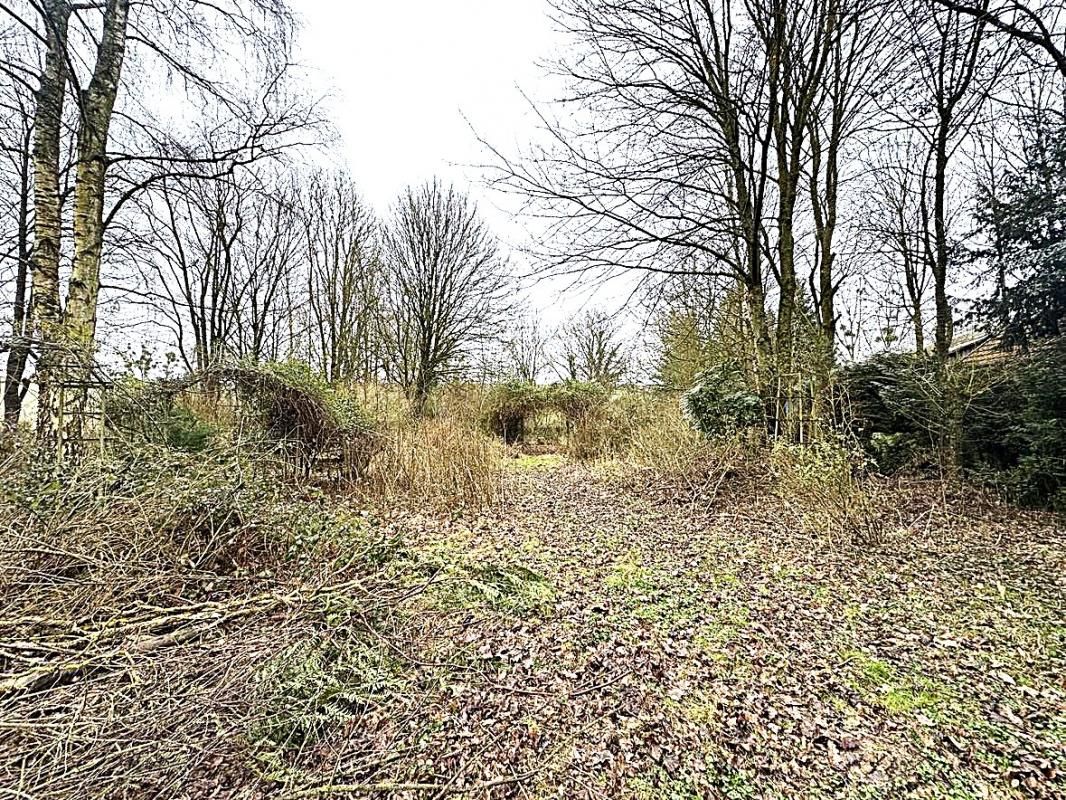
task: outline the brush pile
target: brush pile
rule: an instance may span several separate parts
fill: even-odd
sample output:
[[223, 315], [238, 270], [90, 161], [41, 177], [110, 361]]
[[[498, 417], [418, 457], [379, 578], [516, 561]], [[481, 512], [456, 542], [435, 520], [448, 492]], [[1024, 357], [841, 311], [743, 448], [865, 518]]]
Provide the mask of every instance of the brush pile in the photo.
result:
[[205, 796], [228, 787], [259, 785], [265, 775], [253, 772], [256, 728], [271, 725], [270, 706], [262, 701], [264, 665], [298, 644], [319, 639], [329, 620], [345, 614], [367, 633], [366, 620], [395, 603], [372, 555], [381, 545], [361, 516], [327, 504], [310, 489], [281, 484], [263, 469], [226, 450], [186, 454], [164, 449], [144, 448], [108, 463], [93, 463], [46, 483], [24, 472], [7, 471], [0, 506], [0, 607], [0, 783], [20, 796], [37, 798], [179, 796]]

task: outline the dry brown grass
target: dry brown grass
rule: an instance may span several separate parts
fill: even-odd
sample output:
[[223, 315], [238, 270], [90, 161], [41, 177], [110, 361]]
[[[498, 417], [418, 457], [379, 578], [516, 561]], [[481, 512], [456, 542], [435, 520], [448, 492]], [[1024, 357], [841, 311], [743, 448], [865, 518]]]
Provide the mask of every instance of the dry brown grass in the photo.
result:
[[615, 456], [625, 467], [630, 481], [645, 493], [681, 502], [712, 503], [726, 490], [735, 490], [740, 484], [758, 480], [761, 469], [760, 445], [741, 434], [709, 440], [695, 429], [682, 413], [678, 397], [673, 394], [632, 393], [614, 411], [615, 418], [624, 421], [624, 434], [620, 436]]
[[379, 435], [379, 448], [369, 464], [364, 489], [373, 496], [387, 500], [406, 498], [445, 507], [486, 505], [492, 502], [500, 492], [504, 447], [464, 420], [449, 416], [420, 420], [406, 420], [393, 425]]

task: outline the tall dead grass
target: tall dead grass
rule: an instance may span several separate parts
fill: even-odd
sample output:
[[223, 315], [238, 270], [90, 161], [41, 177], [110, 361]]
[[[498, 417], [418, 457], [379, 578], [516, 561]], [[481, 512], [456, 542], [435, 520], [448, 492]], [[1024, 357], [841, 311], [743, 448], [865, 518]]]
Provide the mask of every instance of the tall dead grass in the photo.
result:
[[502, 480], [503, 446], [472, 426], [469, 421], [451, 415], [419, 420], [405, 420], [393, 424], [380, 434], [379, 448], [371, 460], [367, 471], [364, 489], [374, 497], [390, 500], [404, 497], [442, 507], [470, 506], [477, 507], [489, 504], [498, 496]]
[[643, 407], [638, 409], [632, 407], [637, 400], [630, 399], [625, 417], [629, 422], [622, 459], [631, 468], [631, 477], [643, 490], [658, 496], [685, 502], [711, 503], [727, 488], [731, 488], [741, 479], [752, 477], [757, 470], [759, 458], [756, 445], [741, 434], [708, 439], [695, 429], [682, 413], [678, 396], [672, 394], [648, 396], [642, 399]]

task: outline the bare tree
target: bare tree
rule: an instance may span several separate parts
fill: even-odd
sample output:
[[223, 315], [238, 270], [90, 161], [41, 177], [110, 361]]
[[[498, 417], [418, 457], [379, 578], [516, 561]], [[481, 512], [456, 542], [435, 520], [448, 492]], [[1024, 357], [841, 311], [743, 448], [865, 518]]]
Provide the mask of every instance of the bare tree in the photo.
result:
[[384, 286], [383, 327], [386, 338], [386, 373], [408, 392], [415, 415], [423, 415], [431, 392], [444, 380], [459, 373], [472, 348], [497, 334], [510, 283], [505, 261], [496, 242], [471, 201], [455, 189], [434, 180], [419, 187], [407, 189], [395, 204], [383, 237]]
[[373, 214], [359, 196], [350, 177], [344, 173], [320, 173], [313, 176], [303, 193], [302, 222], [306, 251], [310, 349], [328, 380], [369, 380], [376, 375], [381, 360], [378, 325], [382, 273], [378, 225]]
[[[851, 153], [849, 147], [858, 135], [875, 123], [878, 109], [874, 100], [897, 64], [885, 28], [877, 19], [884, 6], [879, 3], [861, 4], [841, 4], [836, 22], [840, 32], [830, 40], [822, 94], [809, 120], [810, 163], [808, 169], [809, 199], [814, 232], [814, 249], [809, 286], [824, 352], [820, 361], [830, 368], [835, 362], [839, 313], [836, 306], [836, 297], [847, 275], [839, 257], [838, 235], [843, 222], [841, 208], [848, 173], [844, 163]], [[823, 388], [830, 378], [827, 373], [817, 377]]]
[[503, 342], [503, 348], [506, 361], [506, 371], [510, 376], [526, 382], [536, 382], [544, 370], [547, 360], [547, 348], [548, 340], [536, 316], [528, 315], [514, 326]]
[[953, 0], [934, 0], [940, 5], [954, 12], [967, 15], [1019, 41], [1041, 49], [1049, 56], [1062, 77], [1066, 79], [1066, 49], [1056, 43], [1056, 36], [1066, 39], [1066, 31], [1063, 26], [1066, 21], [1066, 10], [1058, 0], [1025, 3], [1013, 0], [992, 4], [981, 2], [957, 2]]
[[927, 304], [930, 298], [931, 268], [925, 243], [925, 232], [930, 228], [926, 216], [931, 205], [926, 196], [928, 185], [924, 179], [927, 148], [921, 138], [912, 135], [896, 137], [884, 143], [872, 166], [865, 210], [864, 232], [871, 238], [871, 250], [883, 257], [886, 270], [885, 282], [891, 289], [882, 298], [882, 305], [891, 303], [890, 297], [898, 296], [903, 313], [910, 325], [916, 351], [924, 354], [926, 347]]
[[[235, 34], [245, 40], [244, 57], [267, 51], [274, 62], [287, 46], [290, 19], [282, 0], [195, 0], [135, 5], [128, 0], [82, 3], [59, 0], [29, 2], [0, 3], [0, 11], [19, 26], [27, 42], [40, 51], [34, 120], [33, 166], [34, 180], [34, 232], [31, 325], [40, 350], [36, 372], [39, 391], [38, 439], [45, 448], [63, 453], [63, 439], [70, 438], [72, 453], [80, 440], [78, 407], [85, 402], [84, 391], [69, 392], [72, 415], [58, 409], [52, 385], [56, 379], [83, 383], [95, 349], [105, 236], [119, 211], [136, 195], [161, 178], [185, 171], [203, 158], [173, 157], [168, 153], [120, 152], [114, 148], [113, 129], [117, 119], [129, 144], [138, 145], [134, 130], [157, 142], [168, 125], [157, 125], [137, 97], [119, 97], [132, 80], [151, 75], [182, 81], [187, 92], [213, 97], [220, 104], [233, 108], [235, 98], [222, 80], [212, 79], [209, 68], [219, 63], [227, 35]], [[60, 156], [65, 135], [64, 102], [68, 90], [75, 98], [70, 126], [74, 166], [72, 201], [69, 209], [71, 258], [65, 305], [61, 299], [59, 279], [65, 213], [59, 189]], [[68, 438], [59, 427], [64, 415], [73, 424]], [[115, 178], [127, 180], [124, 187], [114, 186]]]
[[143, 294], [172, 333], [182, 359], [189, 369], [202, 369], [230, 358], [274, 359], [289, 352], [292, 338], [294, 283], [302, 284], [303, 242], [296, 187], [283, 176], [264, 177], [255, 171], [244, 170], [227, 178], [214, 180], [172, 179], [158, 184], [141, 205], [147, 230], [143, 234], [147, 285]]
[[602, 310], [591, 309], [559, 332], [560, 358], [557, 370], [562, 377], [569, 380], [597, 382], [612, 387], [625, 377], [629, 369], [629, 356], [623, 334], [616, 318]]
[[[0, 276], [4, 276], [3, 285], [8, 285], [6, 276], [13, 273], [11, 296], [3, 298], [11, 306], [11, 337], [9, 342], [4, 375], [4, 426], [11, 432], [17, 427], [27, 387], [24, 380], [30, 345], [29, 316], [30, 263], [32, 254], [32, 178], [31, 161], [33, 137], [33, 92], [25, 77], [14, 71], [0, 73], [0, 109], [3, 113], [3, 120], [0, 124], [0, 147], [3, 161], [0, 165], [0, 185], [2, 189], [0, 212]], [[0, 54], [9, 64], [18, 65], [10, 52], [11, 44], [3, 36]]]
[[730, 3], [635, 0], [559, 0], [558, 19], [574, 42], [574, 57], [558, 65], [558, 72], [573, 86], [569, 98], [583, 110], [561, 122], [541, 114], [549, 141], [517, 159], [494, 150], [500, 171], [499, 184], [528, 198], [535, 212], [551, 221], [544, 241], [559, 244], [543, 253], [553, 270], [606, 278], [620, 269], [637, 271], [650, 286], [665, 276], [727, 276], [743, 285], [748, 297], [762, 375], [773, 368], [772, 328], [766, 310], [767, 276], [773, 254], [768, 206], [772, 187], [773, 133], [767, 113], [765, 64], [758, 54], [750, 19], [742, 30]]
[[[948, 291], [951, 279], [953, 246], [950, 229], [949, 178], [952, 158], [972, 126], [1003, 66], [1003, 59], [992, 59], [986, 46], [987, 21], [944, 8], [934, 0], [904, 0], [902, 19], [907, 23], [906, 36], [913, 53], [914, 85], [909, 88], [911, 92], [918, 92], [925, 102], [918, 107], [921, 112], [907, 121], [926, 141], [927, 154], [919, 193], [924, 255], [933, 279], [935, 319], [935, 348], [938, 358], [946, 361], [953, 336], [954, 314]], [[989, 0], [983, 0], [980, 5], [987, 10]]]
[[642, 272], [645, 287], [665, 276], [724, 277], [743, 287], [744, 314], [754, 353], [753, 386], [780, 419], [797, 406], [788, 400], [798, 382], [793, 322], [800, 296], [799, 266], [806, 257], [814, 266], [818, 314], [831, 353], [837, 316], [833, 304], [840, 282], [835, 258], [844, 148], [874, 109], [875, 84], [894, 52], [878, 52], [883, 30], [878, 12], [884, 4], [841, 0], [667, 0], [558, 0], [559, 22], [574, 40], [576, 55], [558, 66], [572, 88], [567, 99], [580, 110], [559, 121], [541, 113], [549, 141], [517, 159], [495, 151], [502, 186], [525, 195], [537, 212], [553, 221], [546, 239], [561, 243], [547, 254], [553, 270], [601, 277], [622, 269]]

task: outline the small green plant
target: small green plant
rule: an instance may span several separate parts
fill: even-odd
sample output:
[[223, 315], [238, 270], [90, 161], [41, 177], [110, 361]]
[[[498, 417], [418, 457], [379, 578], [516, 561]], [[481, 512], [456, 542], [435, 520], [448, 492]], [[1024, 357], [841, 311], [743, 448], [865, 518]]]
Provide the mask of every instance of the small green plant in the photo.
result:
[[605, 581], [607, 588], [618, 591], [631, 592], [642, 592], [656, 588], [652, 572], [644, 566], [640, 555], [636, 550], [630, 550], [625, 556], [617, 560], [613, 566]]
[[161, 445], [187, 452], [199, 452], [205, 449], [217, 431], [216, 427], [199, 418], [190, 408], [181, 404], [177, 388], [165, 382], [151, 382], [127, 376], [109, 388], [103, 398], [104, 423], [111, 431], [119, 433], [123, 439]]
[[942, 692], [933, 682], [919, 676], [911, 676], [903, 673], [884, 661], [871, 657], [860, 651], [846, 651], [843, 655], [846, 662], [852, 665], [857, 673], [855, 687], [870, 700], [893, 714], [907, 714], [924, 711], [933, 713], [944, 700]]
[[549, 581], [537, 572], [519, 564], [489, 564], [469, 567], [465, 580], [469, 587], [482, 596], [493, 607], [504, 610], [519, 612], [526, 612], [544, 609], [551, 605], [555, 595], [554, 589]]
[[256, 675], [257, 701], [262, 710], [260, 718], [248, 732], [249, 739], [258, 756], [269, 764], [282, 762], [324, 738], [357, 716], [368, 704], [382, 700], [400, 684], [399, 664], [383, 647], [343, 630], [292, 644], [267, 662]]
[[443, 537], [413, 554], [415, 573], [434, 579], [430, 595], [441, 608], [456, 608], [489, 607], [501, 611], [525, 614], [544, 611], [552, 605], [556, 592], [550, 580], [533, 569], [511, 558], [501, 559], [496, 551], [479, 548], [468, 536]]

